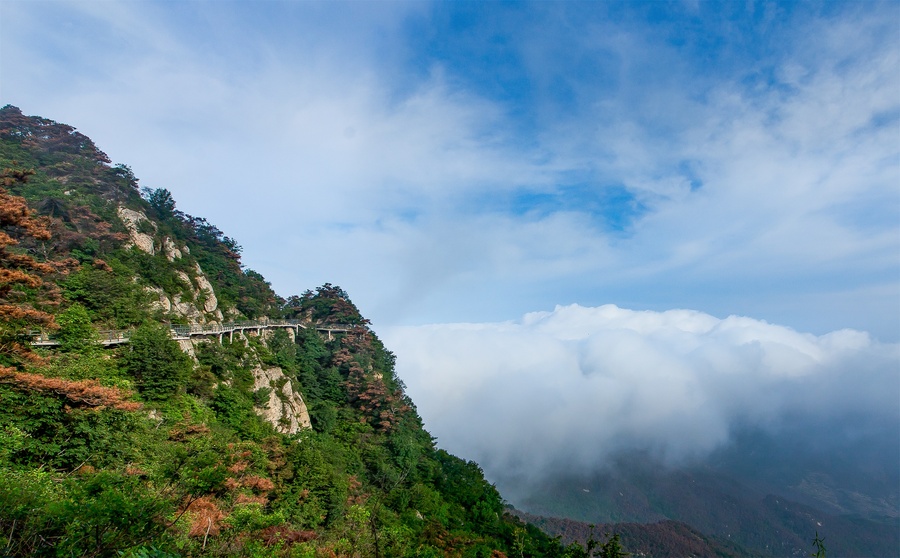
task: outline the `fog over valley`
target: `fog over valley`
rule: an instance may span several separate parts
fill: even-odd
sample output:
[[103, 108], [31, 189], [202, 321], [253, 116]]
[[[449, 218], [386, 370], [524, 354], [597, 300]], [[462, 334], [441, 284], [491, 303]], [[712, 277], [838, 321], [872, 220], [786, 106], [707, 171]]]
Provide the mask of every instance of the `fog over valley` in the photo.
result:
[[897, 372], [900, 344], [878, 342], [862, 331], [841, 330], [818, 336], [746, 317], [719, 318], [690, 310], [634, 311], [609, 305], [594, 308], [571, 305], [525, 315], [516, 322], [438, 325], [389, 329], [385, 340], [402, 355], [397, 366], [430, 429], [442, 446], [482, 465], [489, 479], [516, 493], [516, 483], [537, 484], [552, 477], [602, 471], [619, 455], [640, 451], [670, 466], [691, 465], [730, 445], [734, 431], [756, 430], [776, 436], [790, 436], [800, 445], [842, 452], [862, 441], [878, 445], [865, 456], [890, 464], [900, 460], [900, 377]]

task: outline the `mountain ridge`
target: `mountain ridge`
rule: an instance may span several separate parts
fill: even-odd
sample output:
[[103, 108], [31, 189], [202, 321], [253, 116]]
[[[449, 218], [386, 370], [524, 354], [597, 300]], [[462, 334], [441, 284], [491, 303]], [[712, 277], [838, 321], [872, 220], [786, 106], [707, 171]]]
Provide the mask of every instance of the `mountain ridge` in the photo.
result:
[[[330, 284], [285, 298], [277, 296], [262, 276], [240, 264], [241, 246], [204, 219], [180, 213], [168, 189], [142, 189], [128, 166], [115, 164], [84, 135], [69, 126], [7, 106], [0, 109], [0, 163], [10, 211], [1, 223], [9, 241], [3, 267], [9, 279], [17, 262], [33, 262], [33, 270], [0, 290], [0, 369], [0, 548], [10, 556], [451, 556], [564, 555], [568, 550], [536, 528], [506, 513], [496, 489], [485, 481], [479, 466], [437, 449], [394, 371], [394, 355], [386, 349], [344, 290]], [[175, 340], [170, 328], [198, 324], [214, 329], [231, 320], [291, 320], [309, 327], [253, 328]], [[128, 342], [104, 347], [97, 338], [99, 329], [129, 330]], [[56, 345], [32, 348], [33, 328]], [[16, 312], [30, 319], [28, 327], [10, 317]]]

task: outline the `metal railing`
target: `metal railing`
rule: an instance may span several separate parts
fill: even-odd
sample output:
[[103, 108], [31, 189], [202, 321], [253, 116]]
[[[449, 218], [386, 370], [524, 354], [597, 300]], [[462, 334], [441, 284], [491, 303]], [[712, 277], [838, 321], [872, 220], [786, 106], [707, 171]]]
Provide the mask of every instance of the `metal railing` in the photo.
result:
[[[333, 333], [348, 333], [356, 326], [342, 324], [328, 325], [315, 325], [295, 319], [263, 319], [259, 320], [236, 321], [223, 323], [182, 325], [170, 325], [172, 338], [176, 340], [185, 340], [195, 336], [202, 336], [215, 335], [221, 337], [226, 334], [232, 337], [234, 332], [242, 332], [248, 330], [255, 330], [259, 332], [264, 329], [291, 328], [299, 330], [301, 328], [306, 329], [312, 327], [318, 332], [326, 332], [331, 340]], [[98, 342], [105, 346], [115, 345], [129, 342], [133, 329], [127, 330], [104, 330], [98, 331]], [[42, 331], [29, 332], [32, 346], [41, 347], [57, 346], [60, 344], [55, 335]]]

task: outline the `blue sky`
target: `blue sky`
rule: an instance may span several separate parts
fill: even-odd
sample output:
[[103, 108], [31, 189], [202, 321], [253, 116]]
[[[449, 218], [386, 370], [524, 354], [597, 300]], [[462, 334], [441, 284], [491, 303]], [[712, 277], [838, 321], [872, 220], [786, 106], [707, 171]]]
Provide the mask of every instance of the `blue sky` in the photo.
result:
[[889, 341], [900, 337], [900, 255], [898, 9], [897, 3], [587, 2], [583, 3], [41, 2], [7, 1], [1, 6], [0, 101], [78, 127], [119, 162], [130, 164], [144, 186], [169, 188], [183, 211], [206, 217], [243, 243], [247, 265], [263, 273], [285, 296], [328, 281], [342, 285], [377, 325], [510, 319], [559, 304], [615, 304], [638, 309], [692, 308], [722, 316], [744, 314], [816, 333], [852, 326]]
[[[864, 415], [873, 438], [898, 441], [900, 364], [900, 4], [893, 2], [182, 2], [65, 2], [4, 0], [0, 5], [0, 103], [73, 125], [119, 162], [130, 165], [145, 187], [170, 189], [182, 211], [207, 218], [244, 247], [244, 263], [268, 278], [283, 297], [329, 282], [344, 287], [398, 357], [398, 368], [429, 427], [445, 448], [480, 462], [494, 481], [519, 464], [525, 478], [559, 466], [593, 467], [616, 448], [649, 448], [674, 461], [705, 454], [726, 443], [736, 423], [774, 430], [789, 420], [814, 427]], [[532, 447], [554, 448], [550, 453], [521, 455]]]

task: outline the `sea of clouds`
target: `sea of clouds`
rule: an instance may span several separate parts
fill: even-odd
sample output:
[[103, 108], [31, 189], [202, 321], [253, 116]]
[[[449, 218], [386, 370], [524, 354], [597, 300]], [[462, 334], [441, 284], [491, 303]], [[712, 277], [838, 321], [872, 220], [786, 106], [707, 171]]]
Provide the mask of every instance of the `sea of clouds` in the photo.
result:
[[[818, 336], [746, 317], [719, 318], [692, 310], [634, 311], [611, 305], [588, 307], [573, 305], [528, 314], [516, 322], [444, 324], [390, 329], [385, 335], [387, 345], [398, 354], [397, 370], [439, 446], [482, 465], [489, 479], [510, 476], [535, 482], [554, 474], [578, 474], [599, 470], [621, 451], [645, 451], [674, 466], [700, 459], [728, 443], [736, 428], [752, 427], [775, 434], [786, 428], [802, 428], [840, 445], [840, 436], [865, 437], [865, 430], [900, 424], [900, 344], [878, 342], [862, 331], [841, 330]], [[854, 424], [852, 434], [842, 430], [842, 425]], [[886, 440], [892, 449], [900, 440]]]

